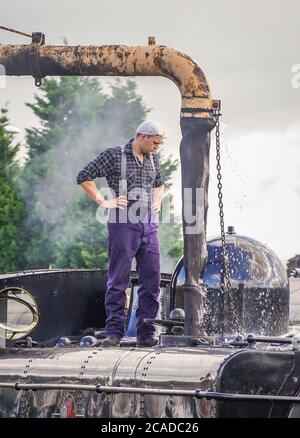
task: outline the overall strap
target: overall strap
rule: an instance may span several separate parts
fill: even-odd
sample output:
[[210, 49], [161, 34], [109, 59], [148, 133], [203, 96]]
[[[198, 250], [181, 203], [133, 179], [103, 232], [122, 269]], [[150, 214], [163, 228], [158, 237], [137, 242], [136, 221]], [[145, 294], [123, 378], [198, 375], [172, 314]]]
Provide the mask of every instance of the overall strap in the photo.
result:
[[126, 170], [127, 162], [125, 150], [124, 146], [122, 146], [121, 149], [121, 178], [122, 180], [126, 180]]
[[123, 145], [121, 148], [121, 176], [120, 187], [120, 191], [119, 195], [126, 196], [127, 196], [127, 182], [126, 173], [127, 159], [126, 155], [125, 148]]
[[154, 166], [154, 161], [152, 153], [150, 155], [150, 159], [154, 173], [154, 175], [156, 175], [155, 164]]

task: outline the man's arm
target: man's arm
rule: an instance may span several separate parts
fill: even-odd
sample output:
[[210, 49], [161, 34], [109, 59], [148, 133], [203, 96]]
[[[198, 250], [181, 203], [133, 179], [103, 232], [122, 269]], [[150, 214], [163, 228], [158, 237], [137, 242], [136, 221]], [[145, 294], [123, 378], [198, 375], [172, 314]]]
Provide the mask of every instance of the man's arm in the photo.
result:
[[88, 180], [84, 181], [80, 184], [81, 186], [89, 197], [95, 202], [99, 205], [102, 205], [105, 200], [100, 191], [98, 190], [96, 185], [94, 181], [91, 181]]
[[96, 203], [104, 208], [112, 209], [113, 208], [117, 208], [124, 209], [124, 208], [128, 203], [127, 198], [123, 196], [120, 196], [116, 198], [110, 200], [106, 200], [98, 189], [94, 181], [90, 181], [86, 180], [80, 184], [81, 186], [89, 197]]
[[114, 173], [115, 152], [114, 148], [109, 148], [104, 151], [98, 155], [95, 159], [89, 162], [78, 174], [76, 179], [78, 184], [82, 184], [85, 181], [91, 181], [98, 177], [106, 177]]
[[153, 208], [155, 213], [159, 212], [161, 208], [161, 206], [164, 190], [164, 185], [160, 185], [162, 186], [156, 187], [154, 189], [154, 203]]
[[155, 179], [154, 184], [154, 197], [153, 202], [154, 200], [153, 208], [155, 213], [159, 212], [161, 208], [161, 206], [164, 190], [164, 178], [162, 177], [160, 165], [159, 160], [157, 154], [153, 154], [154, 163], [156, 171]]
[[128, 202], [125, 196], [120, 196], [114, 199], [110, 200], [106, 200], [98, 189], [94, 181], [93, 182], [94, 178], [99, 177], [106, 177], [110, 175], [114, 172], [115, 150], [114, 148], [109, 148], [103, 152], [94, 160], [87, 164], [85, 168], [81, 170], [77, 176], [77, 183], [81, 185], [81, 186], [89, 197], [91, 199], [99, 205], [105, 208], [119, 208], [124, 209], [121, 207], [127, 205]]

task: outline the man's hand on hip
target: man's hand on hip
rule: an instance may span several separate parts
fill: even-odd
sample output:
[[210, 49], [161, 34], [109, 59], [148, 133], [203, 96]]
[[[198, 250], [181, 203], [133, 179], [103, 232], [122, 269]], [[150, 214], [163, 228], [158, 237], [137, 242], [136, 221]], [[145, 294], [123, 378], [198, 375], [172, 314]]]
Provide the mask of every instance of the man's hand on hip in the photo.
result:
[[119, 197], [109, 200], [105, 200], [105, 199], [98, 203], [102, 206], [100, 207], [111, 209], [117, 208], [122, 209], [127, 206], [128, 202], [127, 198], [124, 196], [119, 196]]

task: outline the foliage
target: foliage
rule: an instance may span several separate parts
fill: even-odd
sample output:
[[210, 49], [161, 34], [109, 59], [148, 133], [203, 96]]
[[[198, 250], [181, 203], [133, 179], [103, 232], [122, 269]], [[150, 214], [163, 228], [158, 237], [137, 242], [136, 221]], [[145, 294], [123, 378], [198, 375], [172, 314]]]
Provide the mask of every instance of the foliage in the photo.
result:
[[16, 156], [19, 151], [20, 144], [13, 144], [13, 134], [9, 133], [7, 129], [9, 121], [7, 115], [8, 109], [3, 107], [0, 111], [0, 203], [0, 249], [1, 253], [0, 262], [0, 273], [14, 272], [22, 262], [22, 242], [20, 236], [20, 231], [21, 222], [25, 212], [24, 205], [21, 199], [16, 186], [16, 179], [19, 171], [19, 167], [16, 161]]

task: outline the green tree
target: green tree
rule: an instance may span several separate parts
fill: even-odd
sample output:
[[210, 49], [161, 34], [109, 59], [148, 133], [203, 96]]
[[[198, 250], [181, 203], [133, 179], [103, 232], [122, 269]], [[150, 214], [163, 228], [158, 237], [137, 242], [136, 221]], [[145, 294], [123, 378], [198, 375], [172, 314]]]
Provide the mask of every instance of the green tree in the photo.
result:
[[23, 257], [22, 250], [22, 242], [20, 232], [21, 224], [25, 211], [24, 205], [19, 194], [16, 184], [16, 179], [19, 172], [19, 167], [16, 158], [20, 145], [18, 144], [13, 145], [13, 135], [6, 130], [9, 122], [7, 115], [8, 109], [3, 107], [0, 111], [0, 249], [1, 253], [0, 262], [0, 272], [3, 273], [17, 271]]
[[[88, 79], [76, 77], [64, 77], [60, 79], [44, 79], [42, 88], [43, 96], [35, 96], [35, 103], [28, 104], [40, 121], [40, 128], [27, 129], [28, 156], [22, 177], [22, 191], [27, 207], [27, 216], [24, 222], [24, 233], [26, 237], [26, 251], [25, 268], [46, 268], [54, 266], [62, 248], [62, 242], [66, 235], [70, 234], [64, 225], [69, 224], [68, 215], [73, 213], [72, 205], [79, 193], [75, 178], [79, 163], [87, 159], [89, 148], [96, 150], [96, 137], [103, 139], [105, 135], [99, 136], [99, 121], [103, 121], [103, 109], [106, 102], [106, 97], [101, 91], [99, 83], [96, 79]], [[75, 222], [72, 229], [78, 229]]]

